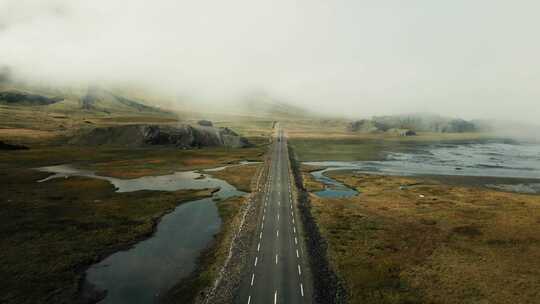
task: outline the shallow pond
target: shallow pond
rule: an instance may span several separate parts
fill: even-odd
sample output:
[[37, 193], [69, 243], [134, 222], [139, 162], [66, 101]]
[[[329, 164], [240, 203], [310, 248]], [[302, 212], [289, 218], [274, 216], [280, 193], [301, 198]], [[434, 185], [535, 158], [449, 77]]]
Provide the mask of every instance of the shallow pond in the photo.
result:
[[107, 290], [107, 297], [99, 303], [154, 303], [160, 295], [172, 287], [176, 282], [186, 277], [195, 269], [197, 260], [200, 254], [208, 245], [221, 227], [221, 221], [214, 200], [245, 195], [223, 180], [214, 178], [206, 174], [201, 174], [191, 171], [174, 173], [169, 175], [144, 177], [126, 180], [96, 175], [92, 172], [78, 169], [68, 165], [38, 168], [42, 171], [50, 172], [55, 174], [39, 182], [43, 182], [55, 178], [67, 178], [71, 176], [82, 176], [103, 179], [109, 181], [116, 187], [118, 192], [127, 192], [141, 190], [160, 190], [171, 191], [186, 189], [221, 188], [213, 197], [188, 202], [180, 205], [172, 212], [164, 216], [159, 223], [155, 233], [152, 237], [140, 242], [130, 249], [113, 254], [97, 264], [90, 267], [87, 272], [87, 280], [100, 290]]
[[[335, 189], [343, 189], [344, 185], [322, 174], [332, 170], [353, 170], [366, 173], [394, 175], [449, 175], [517, 178], [536, 179], [540, 178], [540, 144], [495, 142], [443, 143], [416, 146], [412, 151], [404, 153], [387, 152], [387, 158], [383, 161], [358, 161], [348, 162], [340, 161], [304, 162], [308, 165], [328, 167], [326, 169], [311, 173], [317, 180], [324, 183], [328, 188], [316, 194], [325, 197], [347, 197], [347, 192], [337, 192], [338, 196], [334, 196]], [[539, 193], [540, 183], [520, 184], [518, 188], [514, 185], [499, 185], [499, 188], [519, 192]]]
[[334, 168], [328, 168], [322, 170], [316, 171], [311, 173], [315, 179], [321, 182], [325, 185], [325, 189], [314, 192], [318, 196], [328, 198], [341, 198], [350, 197], [358, 194], [358, 192], [331, 178], [323, 174], [333, 169]]

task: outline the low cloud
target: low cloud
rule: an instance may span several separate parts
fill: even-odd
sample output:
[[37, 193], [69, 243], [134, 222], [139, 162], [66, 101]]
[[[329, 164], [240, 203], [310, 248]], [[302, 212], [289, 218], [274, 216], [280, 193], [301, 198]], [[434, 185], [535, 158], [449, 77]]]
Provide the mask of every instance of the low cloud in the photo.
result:
[[442, 3], [433, 1], [324, 1], [320, 0], [224, 1], [133, 0], [127, 1], [93, 0], [0, 0], [0, 66], [9, 66], [17, 77], [34, 82], [62, 85], [93, 83], [141, 85], [198, 100], [226, 103], [254, 90], [263, 90], [273, 95], [322, 112], [354, 116], [417, 112], [431, 112], [467, 118], [490, 118], [536, 122], [540, 116], [540, 58], [540, 40], [535, 38], [540, 24], [536, 14], [540, 8], [538, 1], [472, 1], [459, 0]]

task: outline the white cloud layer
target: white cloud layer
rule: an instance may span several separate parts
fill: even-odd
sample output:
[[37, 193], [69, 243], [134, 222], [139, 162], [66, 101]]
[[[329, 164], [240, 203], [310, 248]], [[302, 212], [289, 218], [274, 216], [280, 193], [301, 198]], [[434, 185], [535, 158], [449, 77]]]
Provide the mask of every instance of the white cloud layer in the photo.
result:
[[396, 1], [336, 0], [232, 0], [228, 1], [192, 0], [128, 0], [0, 0], [0, 65], [9, 65], [25, 79], [63, 83], [84, 82], [134, 82], [201, 99], [225, 102], [253, 89], [263, 89], [275, 95], [321, 111], [358, 116], [424, 111], [469, 118], [519, 119], [535, 123], [540, 117], [540, 43], [538, 36], [540, 1], [474, 0], [437, 1], [427, 0]]

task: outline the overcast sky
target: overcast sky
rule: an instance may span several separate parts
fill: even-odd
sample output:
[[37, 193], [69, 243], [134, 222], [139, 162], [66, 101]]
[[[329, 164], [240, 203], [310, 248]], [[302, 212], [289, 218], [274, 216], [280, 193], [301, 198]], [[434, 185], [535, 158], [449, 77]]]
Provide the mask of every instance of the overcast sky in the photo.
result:
[[226, 102], [252, 90], [264, 90], [277, 97], [322, 111], [350, 115], [361, 115], [426, 112], [470, 118], [522, 119], [535, 123], [540, 117], [540, 1], [516, 0], [389, 1], [335, 0], [230, 0], [226, 1], [138, 0], [121, 1], [107, 0], [0, 0], [0, 64], [9, 66], [22, 77], [36, 81], [114, 83], [135, 82], [203, 100]]

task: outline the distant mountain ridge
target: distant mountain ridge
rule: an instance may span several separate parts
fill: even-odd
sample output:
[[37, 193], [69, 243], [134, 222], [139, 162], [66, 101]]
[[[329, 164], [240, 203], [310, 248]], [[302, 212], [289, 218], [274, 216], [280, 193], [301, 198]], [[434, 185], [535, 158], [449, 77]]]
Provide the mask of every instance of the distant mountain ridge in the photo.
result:
[[90, 86], [86, 94], [80, 98], [81, 109], [85, 110], [108, 111], [124, 111], [147, 112], [156, 112], [163, 111], [157, 108], [142, 104], [142, 103], [125, 97], [117, 95], [108, 90], [102, 89], [96, 86]]
[[23, 106], [28, 107], [37, 106], [57, 112], [77, 112], [114, 113], [151, 114], [168, 113], [158, 107], [150, 106], [135, 98], [126, 96], [125, 93], [118, 93], [96, 86], [90, 86], [86, 89], [76, 88], [53, 88], [47, 87], [29, 86], [21, 84], [5, 83], [0, 84], [0, 105], [13, 106]]
[[241, 105], [247, 113], [250, 113], [263, 116], [280, 117], [308, 117], [316, 115], [307, 109], [279, 100], [265, 93], [257, 93], [255, 94], [250, 94], [241, 100]]

